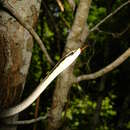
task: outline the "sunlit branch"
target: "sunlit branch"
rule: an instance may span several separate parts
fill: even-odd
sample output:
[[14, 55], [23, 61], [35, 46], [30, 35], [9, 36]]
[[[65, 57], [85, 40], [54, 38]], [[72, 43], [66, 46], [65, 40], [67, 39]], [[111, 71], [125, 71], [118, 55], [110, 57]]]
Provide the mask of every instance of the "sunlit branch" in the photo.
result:
[[77, 77], [74, 82], [77, 83], [84, 80], [90, 80], [98, 78], [109, 72], [113, 70], [119, 66], [121, 64], [129, 57], [130, 57], [130, 48], [128, 48], [122, 55], [113, 62], [104, 68], [94, 73], [89, 74], [85, 74]]
[[56, 0], [62, 12], [64, 12], [64, 7], [61, 1], [60, 0]]
[[50, 57], [42, 41], [38, 35], [34, 30], [32, 27], [33, 26], [31, 26], [26, 22], [25, 22], [15, 9], [8, 3], [8, 0], [4, 0], [3, 3], [3, 7], [4, 7], [17, 19], [22, 26], [30, 32], [30, 33], [35, 39], [39, 45], [41, 49], [44, 53], [47, 58], [48, 61], [53, 65], [54, 65], [54, 63]]

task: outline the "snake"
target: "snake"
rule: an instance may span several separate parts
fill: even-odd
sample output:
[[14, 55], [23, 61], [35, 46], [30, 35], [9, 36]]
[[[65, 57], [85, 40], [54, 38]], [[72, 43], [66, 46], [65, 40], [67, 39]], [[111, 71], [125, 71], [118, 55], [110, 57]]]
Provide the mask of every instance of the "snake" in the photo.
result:
[[71, 51], [62, 58], [61, 59], [54, 67], [50, 73], [43, 79], [33, 92], [25, 99], [21, 102], [15, 106], [8, 108], [0, 112], [0, 118], [7, 118], [15, 115], [19, 113], [24, 110], [32, 104], [40, 95], [49, 85], [56, 77], [68, 67], [77, 59], [80, 54], [82, 50], [82, 48], [79, 48]]

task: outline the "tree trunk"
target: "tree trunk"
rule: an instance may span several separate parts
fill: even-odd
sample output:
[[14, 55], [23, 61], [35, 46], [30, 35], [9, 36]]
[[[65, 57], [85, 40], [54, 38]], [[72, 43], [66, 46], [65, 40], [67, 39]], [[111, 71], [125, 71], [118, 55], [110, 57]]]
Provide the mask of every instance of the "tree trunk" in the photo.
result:
[[[67, 96], [70, 89], [72, 85], [74, 78], [73, 72], [74, 66], [74, 64], [73, 64], [62, 73], [60, 75], [57, 80], [56, 85], [56, 87], [54, 92], [52, 106], [50, 112], [48, 121], [48, 125], [47, 130], [56, 130], [60, 127], [62, 123], [61, 122], [61, 117], [64, 106], [67, 100]], [[82, 46], [86, 38], [86, 30], [88, 31], [86, 27], [86, 22], [88, 14], [91, 1], [92, 0], [80, 0], [79, 7], [78, 7], [76, 15], [72, 29], [68, 36], [66, 45], [64, 50], [63, 55], [71, 50], [78, 48]]]
[[[33, 41], [32, 37], [28, 31], [20, 25], [17, 21], [7, 10], [3, 9], [1, 10], [0, 11], [0, 62], [1, 60], [0, 67], [0, 110], [16, 105], [20, 100], [21, 95], [23, 91], [26, 78], [28, 70], [30, 63], [32, 53]], [[24, 20], [24, 21], [29, 23], [31, 26], [35, 27], [37, 21], [40, 8], [41, 0], [35, 1], [37, 0], [30, 0], [20, 1], [12, 0], [8, 0], [8, 2], [19, 14]], [[0, 130], [14, 130], [17, 128], [12, 127], [6, 128], [8, 127], [3, 126]], [[9, 121], [13, 120], [16, 116], [6, 120]]]

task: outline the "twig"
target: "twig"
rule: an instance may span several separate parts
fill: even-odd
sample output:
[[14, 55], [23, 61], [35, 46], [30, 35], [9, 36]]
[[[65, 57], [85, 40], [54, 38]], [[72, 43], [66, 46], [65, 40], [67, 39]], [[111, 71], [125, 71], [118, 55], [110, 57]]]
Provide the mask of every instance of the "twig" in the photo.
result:
[[64, 7], [61, 1], [60, 0], [56, 0], [62, 12], [64, 12]]
[[5, 125], [27, 125], [38, 122], [39, 121], [47, 119], [48, 115], [46, 114], [45, 116], [41, 116], [37, 118], [33, 119], [20, 121], [6, 122], [7, 123], [3, 122]]
[[112, 35], [114, 38], [118, 38], [128, 31], [128, 30], [130, 26], [129, 24], [123, 31], [119, 32], [114, 32], [116, 33], [110, 32], [109, 32], [102, 30], [98, 28], [96, 29], [98, 32], [105, 33], [105, 34]]
[[24, 21], [20, 15], [18, 13], [8, 2], [8, 0], [4, 0], [3, 3], [3, 7], [4, 7], [17, 19], [22, 26], [30, 32], [30, 33], [35, 39], [39, 45], [41, 49], [44, 53], [47, 58], [47, 60], [52, 64], [50, 65], [54, 65], [54, 63], [50, 57], [42, 41], [38, 35], [37, 34], [32, 27], [33, 26], [31, 26], [26, 22], [24, 22]]
[[108, 15], [98, 23], [92, 28], [90, 29], [89, 33], [94, 31], [103, 23], [112, 16], [114, 15], [121, 9], [125, 6], [130, 3], [130, 0], [127, 1], [121, 5], [116, 9]]
[[77, 77], [74, 82], [77, 83], [84, 80], [90, 80], [95, 79], [102, 76], [107, 73], [111, 71], [117, 67], [121, 64], [129, 57], [130, 57], [130, 48], [128, 48], [122, 55], [113, 62], [104, 68], [94, 73], [82, 75]]

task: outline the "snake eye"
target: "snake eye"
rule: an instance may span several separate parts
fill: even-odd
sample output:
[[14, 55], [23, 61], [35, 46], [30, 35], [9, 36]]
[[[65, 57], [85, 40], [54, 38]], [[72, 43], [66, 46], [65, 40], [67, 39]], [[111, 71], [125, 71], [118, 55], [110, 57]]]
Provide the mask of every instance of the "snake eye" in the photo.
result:
[[73, 50], [72, 53], [75, 53], [76, 50]]
[[71, 51], [67, 54], [64, 56], [67, 57], [71, 55], [73, 55], [76, 50], [73, 50]]

